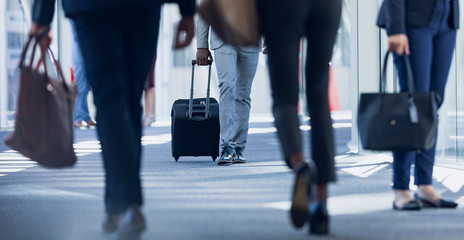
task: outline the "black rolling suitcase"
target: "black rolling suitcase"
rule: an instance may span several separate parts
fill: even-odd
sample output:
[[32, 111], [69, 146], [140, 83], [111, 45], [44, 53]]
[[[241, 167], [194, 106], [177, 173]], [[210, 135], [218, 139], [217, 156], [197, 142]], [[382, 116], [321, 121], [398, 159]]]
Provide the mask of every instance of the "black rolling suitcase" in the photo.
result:
[[180, 99], [175, 101], [172, 107], [171, 115], [172, 155], [177, 162], [180, 156], [211, 156], [214, 161], [219, 156], [219, 136], [220, 132], [219, 117], [219, 106], [217, 100], [209, 97], [210, 93], [211, 63], [209, 60], [209, 67], [207, 91], [206, 98], [197, 98], [193, 99], [194, 73], [194, 68], [196, 64], [196, 60], [192, 60], [192, 76], [190, 94], [190, 99]]

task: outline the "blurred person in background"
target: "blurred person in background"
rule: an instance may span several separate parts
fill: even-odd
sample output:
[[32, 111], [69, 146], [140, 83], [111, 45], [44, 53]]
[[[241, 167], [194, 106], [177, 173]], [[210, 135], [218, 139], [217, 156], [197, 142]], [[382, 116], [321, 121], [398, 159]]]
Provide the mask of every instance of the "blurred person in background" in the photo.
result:
[[144, 88], [144, 101], [145, 105], [144, 118], [142, 125], [145, 127], [149, 127], [154, 125], [155, 119], [155, 77], [154, 79], [156, 60], [156, 53], [155, 51], [155, 56], [151, 66], [149, 72]]
[[[96, 1], [92, 0], [62, 0], [65, 15], [73, 20], [84, 61], [86, 74], [93, 91], [95, 104], [97, 109], [96, 118], [98, 123], [97, 130], [101, 145], [105, 172], [105, 210], [106, 214], [102, 224], [103, 230], [109, 232], [117, 231], [118, 239], [137, 238], [146, 227], [145, 219], [141, 209], [143, 202], [140, 176], [141, 160], [142, 112], [141, 99], [147, 75], [153, 61], [158, 38], [161, 5], [165, 0], [141, 0], [137, 1], [119, 0]], [[177, 0], [182, 17], [178, 25], [173, 48], [178, 49], [188, 46], [192, 40], [195, 31], [193, 16], [195, 12], [195, 0]], [[30, 35], [41, 36], [48, 34], [54, 13], [55, 0], [35, 0], [33, 4]]]
[[75, 78], [74, 84], [76, 85], [77, 93], [75, 101], [74, 112], [74, 118], [73, 122], [74, 126], [79, 128], [84, 127], [91, 127], [96, 126], [96, 122], [91, 119], [89, 112], [87, 97], [90, 89], [90, 86], [86, 77], [85, 73], [85, 69], [84, 62], [79, 45], [75, 28], [74, 23], [70, 21], [71, 28], [73, 33], [72, 60], [72, 64], [73, 74]]
[[[220, 91], [219, 102], [221, 149], [220, 157], [217, 164], [222, 166], [229, 165], [233, 163], [246, 163], [246, 159], [243, 155], [246, 146], [249, 126], [249, 118], [251, 106], [251, 88], [258, 64], [260, 48], [252, 46], [248, 47], [235, 47], [225, 43], [218, 36], [204, 20], [199, 15], [197, 23], [197, 49], [196, 60], [199, 65], [208, 65], [208, 60], [214, 61], [210, 49], [214, 50], [216, 71], [217, 70]], [[208, 37], [211, 41], [208, 45]]]

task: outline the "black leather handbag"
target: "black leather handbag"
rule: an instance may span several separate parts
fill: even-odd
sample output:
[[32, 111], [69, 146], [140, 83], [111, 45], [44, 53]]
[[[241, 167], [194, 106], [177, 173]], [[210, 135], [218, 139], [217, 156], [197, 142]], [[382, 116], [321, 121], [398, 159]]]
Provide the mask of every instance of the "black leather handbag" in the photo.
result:
[[387, 51], [385, 58], [382, 74], [380, 78], [379, 89], [379, 93], [362, 93], [360, 99], [357, 118], [358, 128], [362, 145], [364, 149], [373, 150], [398, 151], [417, 150], [426, 150], [433, 147], [435, 143], [437, 135], [437, 102], [441, 101], [439, 95], [434, 92], [416, 92], [411, 68], [408, 56], [404, 55], [405, 68], [407, 72], [408, 88], [408, 92], [390, 93], [386, 93], [386, 70], [389, 53]]

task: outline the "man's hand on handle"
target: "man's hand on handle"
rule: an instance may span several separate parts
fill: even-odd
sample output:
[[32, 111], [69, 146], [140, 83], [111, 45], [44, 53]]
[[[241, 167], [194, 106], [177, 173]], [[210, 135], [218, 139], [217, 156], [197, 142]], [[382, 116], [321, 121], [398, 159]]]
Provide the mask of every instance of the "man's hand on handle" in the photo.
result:
[[208, 65], [208, 60], [212, 60], [210, 61], [213, 62], [213, 58], [210, 51], [206, 48], [198, 48], [197, 51], [196, 57], [196, 61], [198, 66], [203, 66]]

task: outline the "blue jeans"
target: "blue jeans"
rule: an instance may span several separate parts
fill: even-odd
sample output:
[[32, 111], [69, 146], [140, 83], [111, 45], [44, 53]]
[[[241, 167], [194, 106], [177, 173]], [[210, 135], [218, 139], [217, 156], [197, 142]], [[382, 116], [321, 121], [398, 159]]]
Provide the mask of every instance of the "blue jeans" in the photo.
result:
[[75, 78], [75, 83], [77, 90], [77, 95], [75, 100], [74, 115], [74, 122], [79, 121], [77, 120], [82, 120], [86, 122], [90, 121], [91, 119], [89, 112], [87, 98], [89, 92], [90, 86], [85, 75], [85, 67], [83, 63], [78, 64], [74, 63], [73, 67]]
[[243, 150], [246, 146], [249, 122], [249, 116], [251, 105], [251, 98], [250, 98], [252, 83], [256, 72], [259, 56], [259, 52], [246, 52], [240, 49], [225, 44], [214, 50], [216, 62], [216, 67], [219, 81], [220, 97], [219, 102], [221, 147], [229, 146], [233, 148], [238, 147]]
[[73, 21], [71, 19], [70, 23], [73, 34], [72, 60], [75, 79], [75, 83], [77, 91], [77, 95], [75, 100], [74, 113], [74, 122], [81, 120], [87, 122], [91, 120], [88, 107], [87, 97], [89, 92], [90, 86], [86, 77], [84, 62], [81, 51], [78, 41], [75, 26]]
[[[407, 35], [409, 39], [410, 53], [410, 58], [416, 91], [434, 91], [443, 99], [438, 104], [439, 108], [444, 98], [444, 93], [454, 50], [456, 38], [456, 31], [450, 28], [448, 21], [450, 17], [450, 1], [438, 0], [432, 21], [427, 27], [407, 28]], [[413, 151], [409, 151], [393, 152], [393, 189], [409, 189], [411, 163], [415, 163], [415, 185], [427, 185], [432, 183], [432, 178], [435, 155], [436, 145], [431, 149], [419, 152]], [[398, 70], [399, 80], [401, 91], [407, 91], [407, 82], [403, 59], [401, 56], [394, 54], [394, 60]]]

